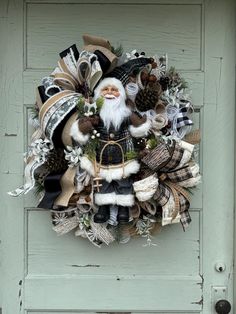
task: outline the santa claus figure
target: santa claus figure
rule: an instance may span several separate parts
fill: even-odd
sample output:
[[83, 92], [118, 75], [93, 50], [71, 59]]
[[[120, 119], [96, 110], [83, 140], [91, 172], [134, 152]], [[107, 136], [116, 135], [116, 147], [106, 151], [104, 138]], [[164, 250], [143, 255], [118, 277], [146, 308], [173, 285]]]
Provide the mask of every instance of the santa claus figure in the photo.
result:
[[140, 166], [136, 157], [138, 153], [135, 151], [134, 138], [144, 137], [148, 135], [151, 125], [150, 121], [144, 116], [140, 116], [127, 106], [126, 101], [126, 93], [121, 81], [115, 78], [104, 78], [97, 87], [94, 92], [94, 100], [101, 96], [104, 97], [104, 102], [98, 115], [81, 118], [72, 125], [71, 132], [71, 136], [79, 145], [86, 145], [91, 139], [91, 135], [94, 131], [100, 134], [99, 143], [96, 148], [96, 160], [91, 160], [88, 156], [84, 155], [80, 161], [80, 167], [85, 170], [99, 182], [97, 189], [95, 189], [94, 202], [98, 207], [98, 211], [94, 216], [95, 223], [103, 223], [108, 221], [110, 217], [110, 209], [116, 207], [118, 210], [117, 219], [118, 223], [124, 223], [129, 221], [129, 211], [134, 203], [134, 197], [132, 175], [138, 172]]

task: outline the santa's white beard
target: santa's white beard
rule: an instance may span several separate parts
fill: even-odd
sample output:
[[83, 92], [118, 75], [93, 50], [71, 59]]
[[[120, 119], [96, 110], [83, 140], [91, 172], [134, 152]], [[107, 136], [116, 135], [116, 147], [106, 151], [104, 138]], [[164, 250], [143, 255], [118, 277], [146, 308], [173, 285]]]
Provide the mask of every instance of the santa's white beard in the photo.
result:
[[118, 97], [110, 98], [111, 99], [106, 98], [104, 99], [104, 103], [100, 112], [100, 116], [107, 130], [109, 130], [109, 129], [112, 124], [116, 131], [117, 131], [124, 120], [126, 118], [131, 115], [131, 110], [127, 107], [125, 102], [121, 96]]

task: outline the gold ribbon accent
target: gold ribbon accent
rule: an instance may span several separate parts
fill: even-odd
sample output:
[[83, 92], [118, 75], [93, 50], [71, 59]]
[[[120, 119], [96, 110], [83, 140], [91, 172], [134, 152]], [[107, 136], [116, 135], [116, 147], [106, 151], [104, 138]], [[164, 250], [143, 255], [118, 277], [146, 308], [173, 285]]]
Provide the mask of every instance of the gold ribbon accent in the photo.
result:
[[67, 207], [70, 199], [74, 192], [75, 191], [74, 180], [76, 173], [76, 171], [77, 167], [73, 166], [75, 167], [69, 167], [66, 171], [62, 177], [60, 181], [62, 191], [60, 195], [57, 198], [54, 203], [54, 205], [59, 206]]

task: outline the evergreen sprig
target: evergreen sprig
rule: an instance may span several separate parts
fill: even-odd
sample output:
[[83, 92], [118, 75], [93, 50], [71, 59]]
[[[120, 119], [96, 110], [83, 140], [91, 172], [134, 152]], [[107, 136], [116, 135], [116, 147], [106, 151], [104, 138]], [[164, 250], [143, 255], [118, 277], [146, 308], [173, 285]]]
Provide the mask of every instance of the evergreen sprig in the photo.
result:
[[111, 52], [113, 53], [118, 57], [120, 57], [123, 53], [123, 47], [120, 43], [117, 47], [112, 46], [111, 48]]

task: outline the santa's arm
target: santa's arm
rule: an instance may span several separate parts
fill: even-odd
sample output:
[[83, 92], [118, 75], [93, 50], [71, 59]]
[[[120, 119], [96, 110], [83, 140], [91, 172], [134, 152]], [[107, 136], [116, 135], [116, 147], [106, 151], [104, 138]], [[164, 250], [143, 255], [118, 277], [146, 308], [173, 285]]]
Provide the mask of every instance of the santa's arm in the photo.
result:
[[73, 123], [71, 127], [70, 134], [73, 139], [78, 143], [82, 145], [85, 145], [88, 141], [90, 137], [90, 134], [94, 128], [98, 123], [98, 117], [96, 116], [92, 117], [87, 117], [81, 118]]
[[130, 117], [131, 125], [129, 126], [129, 130], [132, 136], [138, 138], [147, 136], [151, 128], [151, 122], [145, 115], [141, 117], [137, 114], [136, 113], [132, 113]]
[[79, 120], [76, 120], [72, 125], [70, 131], [70, 136], [78, 143], [82, 145], [85, 145], [89, 139], [90, 135], [89, 132], [85, 133], [81, 131]]

